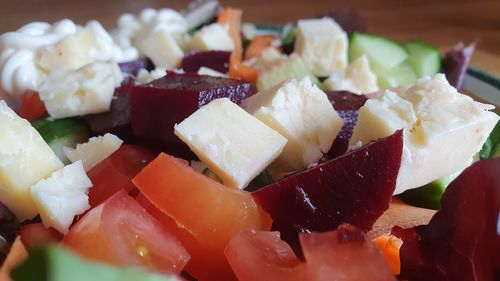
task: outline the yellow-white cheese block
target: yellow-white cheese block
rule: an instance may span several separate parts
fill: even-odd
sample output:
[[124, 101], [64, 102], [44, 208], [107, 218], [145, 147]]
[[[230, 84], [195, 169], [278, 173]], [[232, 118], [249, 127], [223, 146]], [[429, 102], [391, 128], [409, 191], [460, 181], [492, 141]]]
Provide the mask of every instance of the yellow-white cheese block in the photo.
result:
[[377, 92], [378, 90], [377, 79], [374, 73], [371, 71], [367, 57], [364, 55], [355, 60], [345, 68], [335, 70], [324, 82], [325, 90], [344, 91], [348, 91], [358, 95]]
[[499, 119], [498, 115], [490, 111], [494, 106], [480, 103], [463, 94], [458, 93], [448, 82], [443, 74], [437, 74], [432, 77], [422, 79], [399, 95], [388, 90], [382, 97], [375, 99], [370, 99], [360, 108], [358, 120], [349, 144], [354, 145], [359, 142], [365, 144], [372, 140], [385, 137], [402, 128], [404, 129], [404, 144], [402, 160], [397, 182], [395, 194], [424, 185], [432, 181], [461, 170], [470, 165], [472, 158], [480, 149]]
[[72, 223], [75, 216], [82, 213], [90, 207], [87, 194], [88, 190], [92, 185], [91, 181], [88, 177], [80, 160], [54, 172], [49, 178], [41, 180], [32, 186], [31, 190], [33, 201], [41, 217], [45, 227], [52, 227], [64, 234], [67, 233], [69, 228]]
[[227, 27], [223, 25], [217, 23], [213, 23], [202, 28], [195, 33], [190, 44], [191, 48], [194, 50], [199, 50], [203, 51], [214, 50], [230, 51], [234, 50], [234, 44], [229, 34]]
[[85, 171], [88, 171], [98, 164], [100, 162], [110, 156], [114, 152], [119, 149], [123, 141], [115, 135], [107, 133], [103, 136], [93, 137], [89, 139], [87, 143], [79, 144], [75, 148], [71, 148], [65, 147], [64, 152], [65, 156], [73, 162], [77, 161], [82, 160]]
[[331, 147], [333, 142], [343, 125], [343, 121], [334, 109], [325, 93], [312, 83], [308, 76], [298, 81], [294, 79], [287, 80], [275, 86], [254, 95], [245, 100], [244, 105], [247, 111], [285, 137], [288, 141], [282, 154], [271, 164], [270, 171], [274, 177], [279, 177], [279, 174], [284, 174], [303, 169], [320, 160]]
[[282, 152], [287, 140], [277, 132], [266, 125], [226, 98], [221, 98], [212, 101], [175, 126], [175, 134], [189, 145], [191, 149], [217, 176], [223, 180], [224, 184], [232, 187], [243, 188], [247, 186], [249, 182], [269, 165]]
[[294, 49], [304, 60], [313, 73], [318, 76], [328, 76], [335, 70], [347, 66], [348, 46], [347, 34], [342, 29], [332, 18], [323, 18], [321, 19], [309, 19], [299, 20], [297, 26], [297, 34]]
[[32, 185], [40, 180], [49, 176], [54, 171], [63, 167], [63, 163], [58, 158], [36, 130], [30, 124], [27, 120], [20, 118], [2, 99], [0, 105], [0, 201], [8, 207], [17, 217], [21, 221], [28, 219], [32, 219], [37, 213], [31, 197], [30, 189]]

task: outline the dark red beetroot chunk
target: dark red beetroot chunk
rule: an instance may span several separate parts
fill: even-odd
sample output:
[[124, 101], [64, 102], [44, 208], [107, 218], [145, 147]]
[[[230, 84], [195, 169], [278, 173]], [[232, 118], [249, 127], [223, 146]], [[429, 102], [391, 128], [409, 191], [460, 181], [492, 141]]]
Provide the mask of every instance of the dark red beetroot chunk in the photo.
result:
[[389, 206], [395, 186], [401, 160], [403, 140], [401, 131], [397, 131], [393, 135], [369, 144], [335, 159], [327, 161], [309, 169], [292, 175], [253, 193], [255, 199], [272, 217], [278, 230], [282, 230], [283, 238], [290, 242], [294, 246], [294, 235], [289, 233], [290, 229], [296, 232], [335, 230], [341, 223], [348, 223], [354, 225], [364, 231], [369, 231], [376, 220]]
[[151, 60], [147, 58], [140, 58], [135, 60], [127, 62], [123, 62], [118, 64], [120, 68], [123, 73], [131, 74], [135, 76], [138, 74], [139, 70], [144, 68], [145, 69], [149, 71], [155, 68], [155, 67]]
[[404, 241], [400, 251], [401, 261], [401, 277], [405, 280], [418, 281], [422, 280], [445, 281], [487, 281], [500, 280], [500, 235], [499, 231], [500, 219], [500, 158], [477, 162], [468, 168], [448, 186], [441, 200], [442, 208], [435, 215], [428, 224], [405, 230], [398, 228], [393, 229], [393, 233]]
[[197, 72], [202, 66], [207, 67], [222, 73], [227, 73], [229, 65], [229, 60], [231, 52], [227, 51], [223, 51], [211, 50], [213, 51], [193, 52], [189, 53], [185, 55], [182, 61], [182, 67], [184, 71], [189, 72]]
[[215, 99], [225, 97], [238, 104], [244, 99], [254, 93], [254, 87], [249, 83], [244, 81], [227, 78], [206, 76], [201, 76], [194, 74], [179, 74], [169, 73], [164, 77], [147, 84], [133, 86], [131, 93], [132, 117], [131, 123], [134, 135], [143, 138], [165, 142], [169, 145], [178, 145], [183, 143], [173, 134], [175, 124], [179, 123], [193, 113], [200, 107]]
[[337, 230], [324, 233], [300, 233], [300, 241], [306, 262], [308, 266], [307, 271], [307, 277], [303, 280], [322, 280], [377, 281], [383, 281], [396, 280], [384, 258], [378, 249], [376, 245], [369, 240], [362, 231], [351, 225], [341, 225]]
[[116, 134], [121, 138], [127, 141], [130, 139], [131, 133], [130, 127], [131, 115], [130, 95], [132, 88], [134, 85], [134, 79], [128, 76], [122, 83], [120, 87], [115, 90], [109, 111], [104, 113], [88, 115], [84, 117], [84, 118], [88, 124], [91, 131], [96, 134], [103, 134], [109, 132]]
[[344, 122], [344, 125], [334, 141], [330, 150], [326, 155], [326, 158], [332, 159], [341, 155], [347, 151], [350, 139], [352, 135], [354, 127], [357, 121], [359, 108], [363, 106], [368, 98], [362, 95], [358, 95], [345, 91], [328, 91], [326, 93], [332, 105]]
[[449, 83], [457, 89], [462, 87], [463, 81], [465, 77], [469, 63], [474, 51], [476, 42], [474, 42], [467, 45], [462, 44], [464, 43], [460, 43], [454, 46], [452, 50], [448, 51], [445, 55], [442, 61], [443, 66], [443, 70]]

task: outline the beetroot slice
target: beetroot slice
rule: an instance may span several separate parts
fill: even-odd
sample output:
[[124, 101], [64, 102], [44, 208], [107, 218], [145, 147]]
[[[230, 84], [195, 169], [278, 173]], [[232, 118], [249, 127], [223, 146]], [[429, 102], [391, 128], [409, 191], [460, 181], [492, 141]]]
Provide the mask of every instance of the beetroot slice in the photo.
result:
[[326, 93], [332, 105], [344, 122], [344, 125], [334, 141], [330, 150], [326, 155], [326, 159], [332, 159], [341, 155], [347, 151], [350, 139], [352, 135], [354, 127], [356, 124], [358, 117], [359, 108], [363, 106], [368, 99], [362, 95], [357, 95], [347, 91], [327, 91]]
[[132, 86], [131, 95], [131, 118], [132, 130], [135, 136], [140, 138], [157, 142], [161, 142], [173, 148], [169, 152], [178, 156], [182, 154], [180, 150], [184, 149], [189, 150], [187, 146], [178, 139], [174, 134], [174, 125], [181, 122], [200, 107], [215, 99], [225, 97], [238, 104], [245, 98], [255, 92], [253, 86], [249, 83], [244, 81], [228, 78], [205, 76], [201, 76], [194, 74], [179, 74], [168, 72], [166, 76], [147, 84]]
[[467, 169], [448, 186], [441, 200], [442, 208], [436, 213], [428, 224], [409, 229], [394, 228], [392, 232], [404, 241], [400, 252], [401, 260], [401, 278], [413, 281], [426, 280], [483, 281], [500, 280], [500, 235], [499, 231], [500, 201], [500, 158], [477, 162]]
[[135, 76], [137, 76], [138, 73], [140, 69], [145, 69], [149, 71], [153, 70], [155, 67], [152, 61], [148, 58], [140, 58], [135, 60], [127, 62], [123, 62], [118, 64], [122, 72], [127, 74], [131, 74]]
[[[403, 142], [401, 130], [388, 137], [374, 142], [337, 158], [320, 164], [307, 170], [295, 174], [254, 192], [253, 196], [258, 204], [271, 215], [275, 223], [274, 227], [282, 232], [284, 238], [294, 246], [296, 234], [300, 232], [335, 230], [341, 223], [349, 223], [365, 231], [370, 230], [374, 222], [389, 206], [395, 186], [401, 159]], [[295, 235], [291, 234], [290, 230], [295, 230]]]
[[196, 72], [202, 67], [207, 67], [222, 73], [227, 73], [229, 65], [229, 60], [231, 52], [225, 51], [211, 50], [213, 51], [193, 52], [189, 53], [185, 55], [182, 61], [182, 69], [187, 72]]
[[467, 45], [460, 43], [454, 46], [452, 50], [448, 51], [445, 55], [442, 61], [443, 66], [443, 70], [445, 74], [447, 79], [451, 85], [458, 89], [462, 87], [465, 76], [469, 63], [474, 51], [476, 43], [474, 42]]

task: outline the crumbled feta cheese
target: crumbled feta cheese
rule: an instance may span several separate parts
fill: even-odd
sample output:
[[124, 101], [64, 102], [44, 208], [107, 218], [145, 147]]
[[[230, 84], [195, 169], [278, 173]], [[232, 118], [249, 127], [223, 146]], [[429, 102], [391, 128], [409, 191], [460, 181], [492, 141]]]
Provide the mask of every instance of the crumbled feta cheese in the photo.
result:
[[285, 81], [273, 87], [258, 93], [246, 99], [244, 105], [246, 109], [258, 119], [284, 136], [288, 141], [281, 155], [269, 166], [269, 171], [275, 176], [303, 169], [320, 160], [329, 150], [337, 134], [343, 126], [343, 122], [329, 101], [325, 93], [312, 83], [308, 76], [298, 81], [294, 79]]
[[348, 91], [357, 94], [363, 94], [372, 93], [378, 91], [377, 79], [374, 73], [371, 71], [367, 57], [364, 55], [355, 60], [345, 68], [335, 70], [324, 82], [325, 90]]
[[190, 44], [191, 48], [194, 50], [203, 50], [201, 51], [216, 50], [230, 51], [234, 50], [234, 44], [229, 34], [227, 27], [223, 25], [217, 23], [213, 23], [202, 28], [195, 33]]
[[284, 137], [260, 121], [249, 114], [226, 98], [220, 98], [212, 101], [198, 110], [179, 124], [175, 125], [174, 130], [175, 134], [184, 141], [199, 158], [227, 185], [232, 187], [243, 188], [275, 159], [281, 152], [287, 141]]
[[137, 75], [136, 80], [141, 84], [145, 84], [157, 79], [158, 79], [166, 75], [166, 69], [164, 68], [158, 67], [153, 70], [149, 71], [145, 69], [140, 69]]
[[39, 93], [41, 99], [44, 103], [49, 114], [55, 118], [61, 118], [88, 114], [105, 112], [109, 110], [112, 98], [115, 88], [119, 86], [124, 77], [116, 63], [92, 63], [74, 71], [63, 69], [57, 69], [51, 72], [40, 88]]
[[197, 72], [198, 75], [204, 75], [218, 77], [228, 77], [226, 74], [222, 73], [207, 67], [203, 67], [203, 66], [199, 68]]
[[297, 26], [297, 35], [294, 49], [304, 60], [314, 74], [320, 76], [329, 76], [334, 70], [342, 68], [347, 65], [347, 60], [348, 44], [347, 35], [336, 22], [329, 18], [323, 18], [321, 19], [311, 19], [299, 20]]
[[41, 217], [45, 227], [52, 227], [62, 233], [66, 234], [73, 221], [75, 216], [81, 214], [90, 208], [87, 193], [92, 184], [83, 168], [82, 161], [78, 161], [54, 172], [49, 178], [41, 180], [31, 187], [31, 192], [34, 203]]
[[88, 171], [108, 157], [120, 147], [123, 142], [121, 139], [114, 135], [107, 132], [104, 136], [93, 137], [89, 139], [87, 143], [77, 145], [76, 148], [71, 148], [65, 147], [64, 152], [65, 156], [73, 162], [82, 160], [85, 171]]
[[360, 141], [365, 145], [370, 141], [390, 135], [399, 129], [404, 128], [404, 144], [402, 160], [395, 191], [395, 195], [409, 189], [418, 187], [461, 170], [469, 165], [473, 156], [478, 152], [499, 119], [497, 114], [487, 111], [495, 107], [474, 101], [469, 97], [459, 93], [448, 82], [443, 74], [438, 74], [431, 77], [422, 79], [399, 95], [390, 91], [386, 91], [385, 95], [376, 99], [369, 99], [359, 111], [359, 116], [350, 143], [354, 144]]

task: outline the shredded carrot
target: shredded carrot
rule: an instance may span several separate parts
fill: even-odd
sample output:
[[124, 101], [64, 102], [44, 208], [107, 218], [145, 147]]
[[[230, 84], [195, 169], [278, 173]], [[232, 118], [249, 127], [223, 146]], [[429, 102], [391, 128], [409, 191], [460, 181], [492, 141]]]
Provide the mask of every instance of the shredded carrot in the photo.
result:
[[23, 97], [18, 113], [20, 117], [27, 119], [28, 121], [32, 121], [39, 118], [43, 116], [47, 113], [46, 108], [43, 102], [40, 98], [38, 93], [34, 91], [27, 91]]
[[372, 240], [378, 246], [381, 251], [391, 270], [395, 275], [399, 274], [401, 269], [400, 258], [399, 252], [402, 244], [402, 241], [398, 238], [392, 235], [388, 234], [383, 234]]
[[218, 23], [227, 25], [229, 28], [229, 34], [234, 44], [234, 49], [230, 57], [229, 74], [232, 77], [238, 78], [250, 81], [255, 81], [258, 76], [258, 69], [247, 65], [243, 64], [242, 60], [243, 56], [243, 52], [241, 38], [241, 23], [242, 11], [241, 9], [233, 8], [228, 7], [219, 12], [218, 19]]
[[276, 36], [272, 35], [256, 35], [251, 41], [246, 50], [245, 55], [245, 59], [249, 59], [257, 57], [267, 48], [271, 46], [272, 42], [276, 39]]

